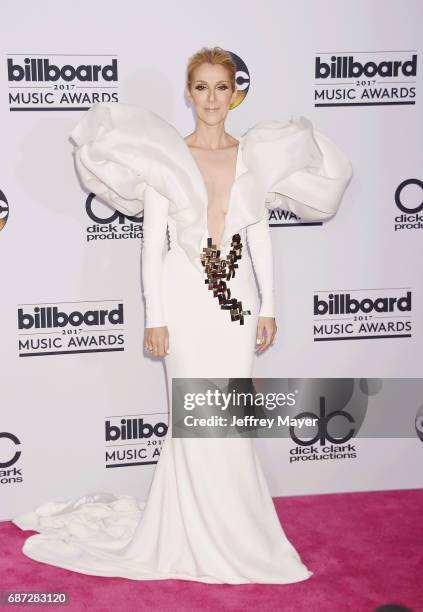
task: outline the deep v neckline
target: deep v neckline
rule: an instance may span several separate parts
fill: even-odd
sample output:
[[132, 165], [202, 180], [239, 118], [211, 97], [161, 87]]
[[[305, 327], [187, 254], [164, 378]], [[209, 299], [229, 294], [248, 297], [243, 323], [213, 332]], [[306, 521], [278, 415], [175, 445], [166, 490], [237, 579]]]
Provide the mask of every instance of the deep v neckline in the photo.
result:
[[[204, 193], [207, 237], [211, 239], [211, 236], [208, 225], [209, 198], [206, 184], [199, 166], [188, 145], [183, 135], [182, 138], [189, 156], [194, 164]], [[218, 248], [222, 250], [222, 241], [226, 233], [226, 220], [231, 209], [232, 197], [235, 185], [238, 179], [238, 172], [241, 147], [241, 138], [238, 138], [237, 152], [235, 162], [235, 168], [234, 179], [230, 188], [229, 193], [226, 213], [224, 215], [224, 219], [223, 230], [220, 241], [221, 243]]]

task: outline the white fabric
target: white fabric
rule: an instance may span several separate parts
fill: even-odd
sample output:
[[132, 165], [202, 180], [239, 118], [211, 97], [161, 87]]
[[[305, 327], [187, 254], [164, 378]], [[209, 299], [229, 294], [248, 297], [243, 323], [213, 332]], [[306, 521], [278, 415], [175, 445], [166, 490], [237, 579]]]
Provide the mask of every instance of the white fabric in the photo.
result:
[[[242, 302], [242, 310], [250, 310], [242, 325], [221, 307], [206, 283], [200, 260], [202, 250], [207, 244], [207, 196], [200, 172], [183, 139], [173, 127], [149, 110], [109, 103], [95, 105], [84, 116], [72, 132], [76, 147], [77, 169], [84, 185], [121, 211], [136, 215], [144, 210], [142, 268], [148, 327], [168, 325], [170, 353], [164, 358], [171, 409], [173, 378], [207, 378], [212, 386], [234, 379], [252, 377], [258, 315], [274, 315], [273, 268], [267, 209], [283, 201], [291, 210], [319, 220], [335, 213], [351, 172], [349, 161], [327, 138], [317, 135], [306, 118], [295, 118], [288, 123], [271, 122], [258, 124], [246, 133], [238, 150], [236, 174], [222, 240], [222, 258], [228, 254], [232, 234], [239, 233], [243, 250], [234, 277], [227, 281], [232, 297]], [[178, 578], [213, 583], [292, 583], [313, 576], [281, 528], [261, 467], [252, 438], [178, 438], [172, 436], [172, 413], [170, 409], [168, 430], [146, 502], [105, 492], [84, 495], [75, 500], [49, 502], [13, 521], [18, 527], [40, 531], [26, 540], [22, 552], [32, 559], [87, 574], [142, 579]], [[260, 302], [254, 277], [254, 265], [261, 294]]]
[[[169, 218], [169, 201], [149, 185], [145, 190], [144, 203], [142, 265], [143, 290], [145, 301], [146, 327], [157, 327], [167, 325], [163, 304], [163, 254], [166, 250], [166, 231]], [[275, 317], [275, 312], [273, 258], [269, 224], [267, 211], [263, 208], [261, 219], [245, 228], [246, 236], [246, 241], [249, 247], [261, 297], [260, 316]], [[241, 171], [241, 163], [238, 157], [237, 174]], [[176, 234], [173, 241], [177, 242]]]
[[[146, 186], [150, 185], [170, 201], [169, 215], [175, 220], [179, 243], [199, 272], [203, 273], [200, 258], [201, 247], [207, 228], [207, 192], [198, 167], [182, 135], [166, 120], [148, 109], [121, 103], [99, 102], [86, 111], [71, 133], [74, 146], [76, 168], [84, 186], [117, 209], [129, 215], [139, 215], [143, 209]], [[285, 122], [275, 121], [259, 122], [239, 138], [242, 170], [233, 187], [222, 242], [223, 247], [228, 245], [233, 234], [262, 218], [264, 205], [269, 209], [282, 206], [308, 221], [328, 219], [337, 211], [343, 194], [352, 176], [351, 162], [334, 142], [313, 127], [310, 121], [302, 116], [294, 116]]]

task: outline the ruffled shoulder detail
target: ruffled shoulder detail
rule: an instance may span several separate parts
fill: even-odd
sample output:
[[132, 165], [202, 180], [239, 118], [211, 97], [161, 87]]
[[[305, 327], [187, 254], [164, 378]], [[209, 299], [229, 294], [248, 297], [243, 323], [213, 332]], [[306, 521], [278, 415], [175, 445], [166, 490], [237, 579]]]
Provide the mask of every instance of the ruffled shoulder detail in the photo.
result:
[[127, 215], [135, 216], [142, 212], [144, 195], [147, 185], [151, 185], [161, 194], [170, 200], [183, 188], [188, 194], [191, 189], [189, 161], [186, 156], [186, 145], [181, 135], [170, 123], [149, 109], [128, 104], [99, 102], [88, 109], [69, 135], [74, 143], [74, 153], [77, 172], [83, 185], [113, 207]]
[[[183, 137], [174, 126], [149, 109], [117, 102], [98, 102], [87, 110], [71, 132], [77, 172], [84, 186], [114, 208], [129, 216], [137, 216], [143, 211], [145, 190], [148, 185], [169, 200], [169, 215], [175, 220], [179, 243], [202, 275], [201, 248], [207, 234], [207, 191], [199, 169]], [[223, 246], [228, 245], [233, 234], [263, 218], [264, 209], [285, 208], [306, 221], [320, 221], [332, 216], [336, 213], [352, 174], [352, 166], [344, 152], [328, 137], [316, 129], [306, 117], [293, 115], [288, 122], [268, 121], [255, 124], [240, 137], [240, 155], [221, 242]]]
[[249, 129], [244, 136], [243, 157], [245, 164], [261, 184], [266, 207], [271, 210], [279, 207], [290, 211], [305, 221], [320, 221], [333, 216], [338, 210], [344, 193], [353, 175], [352, 165], [346, 154], [326, 135], [314, 128], [310, 120], [303, 116], [293, 116], [286, 122], [273, 121], [261, 122]]

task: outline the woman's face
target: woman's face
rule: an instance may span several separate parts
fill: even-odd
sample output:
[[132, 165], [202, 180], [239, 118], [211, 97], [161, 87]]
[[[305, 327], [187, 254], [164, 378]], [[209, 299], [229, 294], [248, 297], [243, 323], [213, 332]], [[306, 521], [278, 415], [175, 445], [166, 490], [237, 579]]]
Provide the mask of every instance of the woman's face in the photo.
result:
[[227, 69], [220, 65], [215, 65], [208, 63], [203, 63], [194, 70], [193, 74], [193, 78], [190, 90], [187, 89], [187, 98], [194, 106], [198, 118], [210, 125], [215, 125], [224, 120], [229, 110], [230, 105], [235, 101], [237, 90], [232, 91]]

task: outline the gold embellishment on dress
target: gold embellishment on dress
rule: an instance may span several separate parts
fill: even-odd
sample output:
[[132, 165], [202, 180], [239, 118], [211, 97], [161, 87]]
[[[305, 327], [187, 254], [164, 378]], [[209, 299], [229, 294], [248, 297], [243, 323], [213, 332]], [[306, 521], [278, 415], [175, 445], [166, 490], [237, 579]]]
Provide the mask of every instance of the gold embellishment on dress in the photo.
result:
[[220, 249], [217, 249], [215, 244], [212, 244], [212, 238], [207, 237], [207, 247], [203, 248], [204, 253], [201, 257], [201, 262], [205, 270], [206, 277], [205, 284], [208, 284], [208, 289], [213, 291], [213, 297], [217, 297], [222, 310], [230, 310], [231, 317], [231, 321], [239, 321], [240, 325], [244, 325], [244, 315], [251, 314], [251, 310], [242, 310], [242, 302], [235, 298], [231, 298], [231, 292], [225, 281], [228, 281], [235, 276], [235, 268], [239, 268], [237, 262], [240, 258], [243, 246], [239, 233], [232, 235], [231, 248], [226, 258], [220, 258]]

